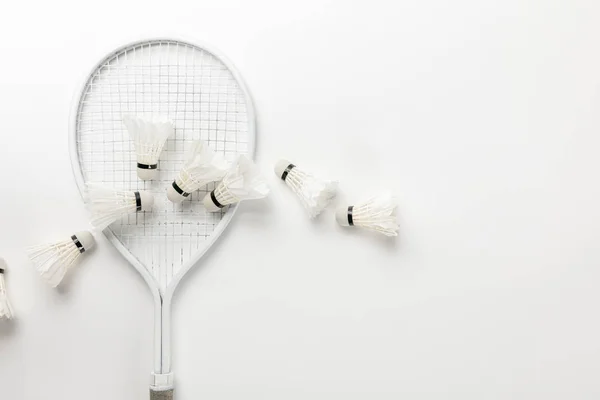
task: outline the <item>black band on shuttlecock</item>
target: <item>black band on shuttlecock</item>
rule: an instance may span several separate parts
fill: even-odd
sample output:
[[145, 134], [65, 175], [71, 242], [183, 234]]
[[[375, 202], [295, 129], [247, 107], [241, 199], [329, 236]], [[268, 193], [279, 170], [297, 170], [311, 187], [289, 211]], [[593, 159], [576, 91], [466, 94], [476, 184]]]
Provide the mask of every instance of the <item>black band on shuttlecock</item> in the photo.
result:
[[347, 211], [348, 216], [348, 220], [349, 226], [353, 226], [354, 225], [353, 220], [353, 207], [355, 206], [349, 206], [348, 209], [348, 213]]
[[136, 211], [141, 211], [142, 209], [142, 203], [140, 193], [136, 191], [137, 192], [134, 192], [136, 204]]
[[82, 244], [79, 240], [76, 235], [72, 235], [71, 238], [74, 243], [81, 254], [85, 252], [85, 249]]
[[219, 208], [223, 208], [224, 206], [217, 200], [213, 189], [210, 194], [211, 199], [215, 205]]
[[286, 168], [282, 174], [281, 178], [284, 182], [286, 180], [287, 176], [292, 169], [296, 167], [294, 164], [289, 164]]
[[187, 197], [191, 194], [187, 192], [186, 192], [179, 187], [175, 181], [173, 181], [172, 186], [177, 193], [184, 197]]
[[153, 170], [158, 168], [158, 164], [147, 164], [137, 163], [137, 168], [142, 169]]
[[0, 274], [4, 274], [5, 270], [2, 268], [0, 268]]

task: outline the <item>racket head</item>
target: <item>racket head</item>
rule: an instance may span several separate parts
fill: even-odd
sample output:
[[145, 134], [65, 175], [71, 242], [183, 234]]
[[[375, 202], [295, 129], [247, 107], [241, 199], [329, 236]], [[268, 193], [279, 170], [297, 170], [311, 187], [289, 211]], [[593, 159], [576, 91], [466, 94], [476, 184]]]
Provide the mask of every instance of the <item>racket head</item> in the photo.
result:
[[[231, 163], [239, 153], [254, 157], [256, 132], [254, 106], [249, 92], [238, 71], [228, 59], [211, 46], [193, 41], [170, 38], [156, 38], [136, 41], [117, 48], [99, 61], [87, 76], [73, 100], [69, 133], [72, 168], [79, 191], [83, 196], [87, 182], [99, 183], [122, 190], [147, 190], [155, 194], [154, 212], [127, 215], [107, 227], [103, 233], [120, 252], [140, 273], [155, 294], [170, 298], [180, 280], [222, 234], [238, 208], [234, 204], [217, 213], [208, 213], [202, 205], [202, 198], [214, 188], [214, 183], [191, 195], [181, 204], [172, 204], [166, 197], [166, 189], [177, 175], [194, 140], [203, 140], [217, 152], [222, 153]], [[137, 178], [134, 146], [122, 121], [124, 114], [168, 116], [175, 122], [175, 135], [168, 139], [160, 158], [158, 180], [142, 181]]]

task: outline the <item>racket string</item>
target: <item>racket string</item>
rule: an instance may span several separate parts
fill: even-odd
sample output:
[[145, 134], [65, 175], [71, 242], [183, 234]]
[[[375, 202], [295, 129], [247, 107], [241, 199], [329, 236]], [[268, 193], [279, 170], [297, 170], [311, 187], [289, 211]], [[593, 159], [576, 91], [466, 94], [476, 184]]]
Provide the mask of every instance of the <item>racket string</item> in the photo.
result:
[[[214, 189], [214, 183], [191, 195], [180, 205], [173, 205], [166, 199], [165, 191], [182, 168], [186, 152], [194, 140], [203, 139], [216, 151], [222, 153], [231, 163], [237, 155], [250, 152], [250, 121], [246, 96], [231, 71], [217, 58], [205, 50], [186, 44], [169, 40], [151, 42], [131, 47], [118, 52], [104, 62], [90, 78], [83, 92], [76, 121], [78, 155], [85, 182], [98, 182], [118, 189], [151, 191], [156, 198], [153, 213], [144, 212], [127, 215], [109, 227], [123, 244], [156, 278], [161, 288], [165, 288], [183, 264], [205, 247], [224, 214], [220, 213], [207, 213], [201, 203], [202, 197]], [[159, 177], [156, 181], [144, 182], [137, 179], [135, 147], [122, 121], [124, 114], [165, 116], [175, 121], [175, 134], [168, 139], [159, 161]]]

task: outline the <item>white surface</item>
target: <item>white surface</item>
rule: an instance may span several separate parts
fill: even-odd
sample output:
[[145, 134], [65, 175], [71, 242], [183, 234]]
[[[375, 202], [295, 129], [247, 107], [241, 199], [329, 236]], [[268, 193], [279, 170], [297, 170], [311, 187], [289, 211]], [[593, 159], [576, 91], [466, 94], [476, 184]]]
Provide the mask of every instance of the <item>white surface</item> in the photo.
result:
[[[142, 35], [178, 33], [199, 38], [218, 46], [238, 66], [253, 94], [259, 117], [257, 160], [273, 187], [268, 200], [244, 203], [224, 236], [184, 283], [175, 300], [173, 321], [174, 359], [178, 400], [206, 399], [597, 399], [600, 395], [600, 322], [596, 316], [600, 297], [599, 207], [600, 55], [598, 48], [600, 3], [589, 1], [429, 1], [417, 2], [366, 2], [359, 6], [340, 1], [271, 2], [180, 2], [162, 3], [107, 1], [94, 8], [81, 2], [12, 3], [3, 10], [0, 74], [0, 104], [4, 117], [0, 177], [4, 191], [0, 201], [0, 253], [8, 262], [7, 285], [18, 321], [0, 324], [0, 381], [3, 399], [145, 399], [152, 362], [152, 304], [144, 281], [103, 238], [70, 278], [68, 288], [53, 292], [28, 263], [23, 248], [87, 228], [86, 215], [70, 170], [67, 142], [69, 104], [80, 79], [105, 51]], [[394, 242], [378, 235], [337, 227], [331, 208], [312, 223], [284, 183], [269, 171], [282, 155], [341, 182], [340, 205], [390, 187], [399, 199], [400, 237]]]

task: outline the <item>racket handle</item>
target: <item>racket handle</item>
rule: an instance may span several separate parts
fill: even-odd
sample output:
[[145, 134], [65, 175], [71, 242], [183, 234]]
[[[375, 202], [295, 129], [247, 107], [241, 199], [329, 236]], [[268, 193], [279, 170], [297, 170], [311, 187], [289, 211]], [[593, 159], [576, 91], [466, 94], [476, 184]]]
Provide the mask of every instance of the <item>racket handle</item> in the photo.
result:
[[150, 400], [173, 400], [173, 394], [174, 390], [172, 389], [161, 391], [155, 391], [151, 389], [150, 390]]

